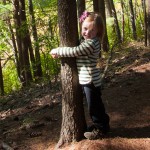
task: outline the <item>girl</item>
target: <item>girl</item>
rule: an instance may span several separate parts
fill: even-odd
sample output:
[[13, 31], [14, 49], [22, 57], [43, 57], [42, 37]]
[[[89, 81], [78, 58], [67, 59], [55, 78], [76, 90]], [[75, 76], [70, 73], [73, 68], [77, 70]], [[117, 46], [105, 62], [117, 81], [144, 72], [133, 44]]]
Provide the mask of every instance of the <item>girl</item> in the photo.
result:
[[104, 105], [101, 98], [101, 89], [100, 72], [99, 68], [95, 67], [97, 66], [97, 61], [99, 57], [100, 49], [100, 41], [98, 40], [102, 40], [104, 33], [104, 26], [103, 21], [100, 15], [96, 13], [92, 13], [84, 11], [80, 18], [80, 22], [82, 25], [82, 29], [81, 33], [84, 40], [83, 40], [79, 46], [73, 47], [59, 47], [55, 49], [51, 50], [50, 54], [51, 54], [53, 58], [60, 57], [76, 57], [77, 69], [78, 69], [79, 83], [81, 84], [85, 94], [87, 100], [89, 113], [91, 118], [94, 124], [90, 126], [84, 134], [84, 136], [88, 139], [95, 139], [99, 138], [108, 132], [110, 127], [109, 126], [109, 116], [106, 114]]

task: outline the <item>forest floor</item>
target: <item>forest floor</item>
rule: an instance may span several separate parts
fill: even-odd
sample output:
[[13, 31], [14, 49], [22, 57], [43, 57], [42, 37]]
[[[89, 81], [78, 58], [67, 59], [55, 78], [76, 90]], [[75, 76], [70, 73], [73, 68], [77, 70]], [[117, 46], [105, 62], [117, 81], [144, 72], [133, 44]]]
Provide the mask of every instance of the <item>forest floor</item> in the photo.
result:
[[[106, 138], [95, 140], [90, 140], [84, 139], [78, 142], [72, 143], [61, 148], [63, 150], [148, 150], [150, 147], [150, 49], [144, 47], [139, 43], [130, 43], [129, 45], [119, 50], [115, 50], [108, 73], [106, 75], [104, 87], [102, 91], [104, 104], [110, 117], [111, 131]], [[61, 89], [59, 84], [53, 84], [52, 87], [48, 85], [39, 85], [38, 84], [27, 89], [21, 90], [8, 96], [0, 97], [0, 150], [46, 150], [53, 150], [58, 142], [60, 133], [61, 125]], [[90, 122], [87, 111], [86, 112], [87, 122]], [[85, 107], [86, 109], [86, 102], [84, 102]]]

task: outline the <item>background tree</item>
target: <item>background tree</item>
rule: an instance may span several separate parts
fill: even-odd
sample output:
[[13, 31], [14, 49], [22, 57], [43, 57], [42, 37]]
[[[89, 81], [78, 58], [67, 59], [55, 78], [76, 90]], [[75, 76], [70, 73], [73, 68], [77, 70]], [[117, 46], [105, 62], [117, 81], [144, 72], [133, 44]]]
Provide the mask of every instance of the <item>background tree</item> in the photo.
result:
[[34, 13], [32, 0], [28, 0], [29, 6], [29, 11], [31, 18], [30, 16], [31, 20], [32, 24], [31, 23], [33, 36], [34, 41], [35, 45], [34, 43], [35, 47], [35, 64], [32, 64], [36, 66], [33, 68], [37, 69], [35, 71], [35, 77], [41, 77], [42, 75], [41, 61], [40, 56], [39, 49], [39, 45], [37, 31], [35, 19]]
[[[150, 46], [150, 0], [147, 0], [147, 5], [148, 9], [147, 14], [147, 36], [148, 42], [148, 46]], [[144, 1], [145, 1], [146, 0], [144, 0]], [[146, 7], [146, 6], [145, 5], [145, 7]]]
[[[77, 6], [78, 10], [77, 8], [78, 12], [78, 19], [80, 17], [85, 10], [86, 8], [85, 4], [85, 0], [77, 0]], [[79, 24], [79, 31], [81, 34], [81, 24]]]
[[97, 0], [93, 0], [93, 8], [94, 12], [99, 12], [99, 1]]
[[0, 95], [4, 95], [4, 91], [3, 78], [2, 71], [1, 60], [1, 56], [0, 58]]
[[77, 0], [77, 4], [78, 12], [78, 17], [80, 17], [83, 12], [84, 12], [86, 8], [85, 4], [85, 0]]
[[129, 0], [129, 1], [130, 15], [132, 27], [133, 37], [136, 41], [137, 38], [136, 27], [135, 22], [135, 18], [133, 6], [132, 0]]
[[121, 2], [121, 7], [122, 21], [122, 34], [121, 38], [122, 36], [122, 41], [124, 41], [124, 38], [125, 34], [124, 36], [125, 32], [125, 21], [124, 8], [124, 1], [123, 0], [119, 1]]
[[[18, 76], [20, 76], [19, 63], [17, 52], [17, 47], [15, 39], [15, 37], [12, 25], [11, 24], [11, 20], [9, 16], [8, 16], [4, 19], [6, 19], [6, 22], [8, 26], [11, 36], [13, 48], [13, 52], [15, 57], [14, 61], [15, 59], [15, 63], [17, 71]], [[6, 0], [3, 0], [3, 4], [6, 5]]]
[[24, 81], [23, 85], [28, 85], [31, 80], [32, 82], [32, 77], [30, 68], [29, 55], [29, 43], [31, 48], [31, 43], [29, 41], [29, 32], [27, 23], [26, 14], [25, 4], [25, 0], [20, 0], [20, 15], [21, 25], [21, 29], [24, 31], [21, 36], [22, 44], [22, 50], [23, 66], [23, 71], [25, 79], [25, 83]]
[[12, 25], [11, 26], [11, 21], [9, 17], [7, 19], [7, 23], [11, 36], [13, 48], [11, 49], [13, 49], [14, 59], [16, 67], [18, 77], [20, 77], [20, 73], [19, 64], [19, 60], [18, 56], [17, 52], [18, 54], [17, 47], [15, 37]]
[[106, 13], [108, 17], [113, 17], [110, 4], [109, 0], [105, 0], [106, 9]]
[[[19, 61], [18, 58], [17, 52], [17, 48], [15, 40], [15, 37], [13, 29], [11, 22], [11, 19], [9, 15], [5, 15], [3, 19], [4, 19], [7, 24], [9, 32], [10, 32], [10, 35], [12, 39], [12, 46], [14, 57], [14, 61], [15, 63], [18, 76], [20, 76], [20, 72], [18, 64], [19, 64], [18, 61]], [[1, 70], [0, 73], [1, 71], [0, 75], [1, 73], [0, 77], [1, 75], [0, 79], [1, 77], [0, 81], [1, 80], [0, 84], [1, 88], [1, 94], [4, 95], [4, 85], [3, 78], [2, 67], [0, 63]], [[6, 4], [6, 0], [3, 0], [3, 3], [6, 7], [7, 2]], [[11, 40], [7, 40], [8, 45], [10, 42], [9, 41]], [[7, 61], [8, 60], [10, 59], [6, 59], [6, 63]]]
[[116, 31], [117, 39], [120, 43], [121, 42], [121, 38], [122, 40], [121, 35], [121, 34], [119, 25], [116, 11], [113, 0], [109, 0], [112, 13], [112, 14], [114, 18], [114, 23]]
[[144, 15], [144, 29], [145, 33], [144, 31], [145, 36], [144, 34], [145, 39], [144, 44], [145, 42], [145, 46], [147, 46], [148, 40], [148, 27], [147, 29], [148, 25], [148, 22], [147, 24], [148, 19], [148, 17], [147, 19], [148, 14], [146, 10], [146, 5], [145, 0], [142, 0], [142, 4]]
[[16, 39], [18, 51], [18, 54], [20, 55], [16, 56], [20, 58], [19, 59], [18, 63], [19, 69], [18, 73], [21, 83], [24, 83], [25, 81], [24, 73], [23, 72], [23, 58], [22, 60], [23, 56], [22, 51], [22, 47], [21, 34], [19, 32], [21, 28], [21, 24], [19, 12], [19, 2], [18, 0], [14, 0], [13, 2], [12, 0], [14, 15], [14, 19], [16, 34]]
[[102, 49], [107, 52], [108, 50], [109, 52], [109, 45], [107, 33], [106, 18], [105, 9], [105, 5], [104, 0], [93, 0], [93, 7], [94, 11], [99, 12], [102, 16], [104, 22], [105, 28], [105, 32], [102, 42], [101, 46], [102, 44]]
[[[86, 126], [83, 108], [82, 93], [81, 86], [79, 86], [78, 79], [77, 71], [76, 60], [75, 58], [62, 58], [61, 61], [62, 62], [61, 67], [61, 71], [62, 91], [62, 121], [60, 137], [58, 144], [58, 147], [65, 143], [82, 140], [81, 139], [83, 138], [83, 134]], [[76, 4], [76, 0], [71, 0], [73, 1], [67, 0], [58, 0], [58, 19], [60, 36], [60, 40], [61, 46], [76, 46], [78, 42], [77, 18]]]

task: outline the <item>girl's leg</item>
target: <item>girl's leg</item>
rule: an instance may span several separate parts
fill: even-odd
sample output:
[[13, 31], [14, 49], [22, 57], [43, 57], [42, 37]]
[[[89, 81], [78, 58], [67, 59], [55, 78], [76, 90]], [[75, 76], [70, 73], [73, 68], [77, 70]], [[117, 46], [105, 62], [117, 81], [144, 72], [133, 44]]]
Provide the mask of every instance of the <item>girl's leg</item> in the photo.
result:
[[101, 95], [101, 91], [100, 87], [96, 87], [92, 84], [87, 84], [89, 85], [83, 85], [83, 87], [86, 97], [87, 100], [89, 113], [93, 122], [97, 127], [98, 128], [102, 129], [104, 133], [107, 132], [108, 132], [109, 128], [109, 116], [106, 114], [104, 105], [102, 101]]

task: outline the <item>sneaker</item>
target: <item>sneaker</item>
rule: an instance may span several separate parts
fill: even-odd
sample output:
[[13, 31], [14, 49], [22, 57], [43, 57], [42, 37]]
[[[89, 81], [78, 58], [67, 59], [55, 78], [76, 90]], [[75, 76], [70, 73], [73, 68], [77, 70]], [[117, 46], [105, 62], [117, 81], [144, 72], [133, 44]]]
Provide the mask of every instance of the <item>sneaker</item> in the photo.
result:
[[103, 126], [99, 124], [95, 123], [87, 127], [87, 132], [92, 132], [94, 130], [99, 129], [103, 134], [107, 134], [110, 130], [110, 128], [109, 124], [107, 124], [104, 126]]
[[103, 137], [103, 133], [98, 129], [94, 129], [93, 131], [89, 132], [85, 132], [84, 134], [85, 138], [90, 139], [88, 140], [93, 140], [98, 139]]

